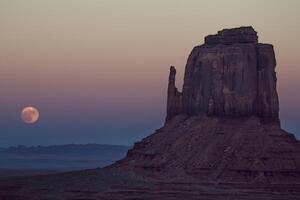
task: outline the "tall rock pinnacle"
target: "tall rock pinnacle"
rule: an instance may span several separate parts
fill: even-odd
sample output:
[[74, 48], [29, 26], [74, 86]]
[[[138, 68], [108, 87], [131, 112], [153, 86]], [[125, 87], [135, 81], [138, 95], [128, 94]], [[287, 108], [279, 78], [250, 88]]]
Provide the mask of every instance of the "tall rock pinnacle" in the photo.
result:
[[195, 115], [203, 114], [210, 116], [222, 116], [231, 117], [254, 116], [277, 120], [279, 108], [278, 103], [278, 97], [276, 89], [276, 76], [275, 69], [276, 63], [274, 51], [272, 45], [258, 43], [258, 39], [257, 34], [252, 27], [242, 27], [240, 28], [220, 30], [216, 35], [210, 35], [205, 38], [205, 44], [195, 47], [192, 51], [188, 59], [185, 70], [184, 83], [182, 93], [178, 92], [174, 85], [176, 72], [173, 66], [170, 70], [170, 75], [167, 106], [167, 122], [178, 114]]
[[219, 31], [216, 35], [210, 35], [205, 38], [205, 43], [194, 48], [188, 58], [185, 70], [184, 81], [182, 92], [178, 91], [175, 85], [176, 70], [172, 65], [170, 69], [168, 89], [166, 123], [153, 134], [136, 143], [132, 149], [128, 151], [127, 156], [112, 166], [129, 170], [166, 181], [207, 182], [245, 183], [258, 182], [266, 184], [271, 183], [300, 183], [300, 142], [296, 140], [293, 134], [288, 133], [281, 129], [278, 116], [279, 108], [276, 87], [276, 75], [275, 71], [276, 61], [272, 44], [259, 44], [257, 34], [251, 26]]

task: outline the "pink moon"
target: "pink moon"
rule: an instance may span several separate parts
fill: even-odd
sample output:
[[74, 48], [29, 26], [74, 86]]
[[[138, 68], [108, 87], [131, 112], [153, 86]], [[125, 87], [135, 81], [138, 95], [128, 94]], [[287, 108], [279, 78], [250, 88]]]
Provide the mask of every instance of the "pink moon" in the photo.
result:
[[25, 123], [32, 124], [36, 122], [37, 122], [37, 121], [39, 117], [39, 112], [36, 108], [32, 106], [30, 106], [23, 108], [23, 109], [21, 113], [21, 118]]

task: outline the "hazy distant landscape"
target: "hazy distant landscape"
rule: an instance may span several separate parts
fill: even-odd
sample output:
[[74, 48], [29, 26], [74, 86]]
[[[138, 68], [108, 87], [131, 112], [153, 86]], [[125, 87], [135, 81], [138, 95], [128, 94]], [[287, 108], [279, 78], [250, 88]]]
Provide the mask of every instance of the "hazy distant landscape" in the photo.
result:
[[126, 155], [127, 150], [131, 147], [127, 146], [115, 145], [87, 144], [83, 145], [77, 144], [69, 144], [67, 145], [39, 146], [35, 146], [31, 147], [21, 146], [5, 148], [0, 148], [0, 178], [15, 176], [33, 175], [40, 174], [60, 172], [64, 171], [86, 169], [101, 167], [103, 167], [113, 163], [113, 162], [122, 158]]
[[199, 1], [195, 0], [185, 1], [160, 0], [146, 1], [135, 0], [129, 1], [98, 0], [94, 1], [55, 0], [49, 1], [34, 0], [26, 1], [0, 0], [1, 21], [0, 60], [0, 200], [253, 200], [300, 200], [300, 93], [299, 38], [300, 0], [281, 0], [267, 1], [255, 0]]

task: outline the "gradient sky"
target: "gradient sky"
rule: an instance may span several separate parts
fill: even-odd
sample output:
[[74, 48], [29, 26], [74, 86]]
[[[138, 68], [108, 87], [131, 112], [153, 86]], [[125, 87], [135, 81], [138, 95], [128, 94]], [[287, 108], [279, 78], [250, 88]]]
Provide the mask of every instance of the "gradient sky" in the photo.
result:
[[[175, 65], [178, 71], [177, 86], [181, 89], [185, 63], [188, 55], [194, 46], [202, 43], [205, 35], [216, 33], [220, 29], [252, 24], [258, 33], [260, 42], [274, 44], [277, 61], [278, 89], [280, 97], [280, 115], [283, 128], [296, 134], [300, 139], [300, 92], [300, 50], [300, 25], [300, 1], [296, 0], [225, 0], [150, 0], [2, 0], [0, 5], [0, 146], [21, 145], [42, 145], [72, 143], [132, 144], [152, 132], [163, 124], [166, 107], [166, 91], [168, 75], [170, 65]], [[21, 109], [27, 105], [35, 105], [40, 111], [40, 121], [33, 125], [24, 124], [20, 118]]]

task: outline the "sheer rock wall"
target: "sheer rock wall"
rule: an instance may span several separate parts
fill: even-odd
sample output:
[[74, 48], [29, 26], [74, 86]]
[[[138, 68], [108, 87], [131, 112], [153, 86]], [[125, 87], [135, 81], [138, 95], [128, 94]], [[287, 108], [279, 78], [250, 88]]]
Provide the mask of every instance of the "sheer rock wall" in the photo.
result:
[[276, 75], [275, 71], [276, 61], [272, 44], [259, 44], [257, 34], [252, 27], [242, 27], [240, 28], [220, 30], [217, 35], [210, 35], [205, 38], [205, 44], [198, 46], [194, 48], [188, 58], [185, 70], [184, 81], [182, 92], [179, 92], [175, 86], [175, 79], [176, 71], [173, 65], [170, 69], [168, 92], [167, 111], [167, 122], [175, 116], [179, 114], [194, 115], [221, 116], [232, 117], [257, 116], [263, 118], [278, 121], [278, 114], [279, 110], [278, 99], [276, 88]]

